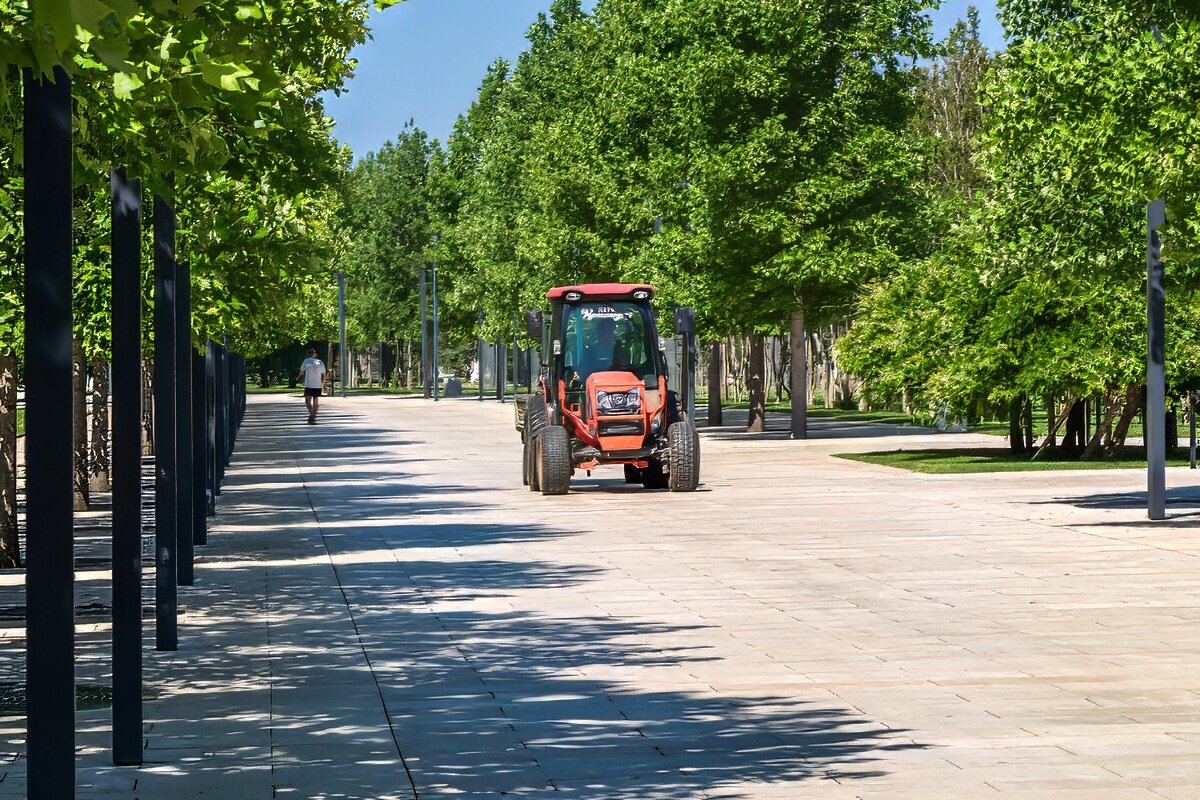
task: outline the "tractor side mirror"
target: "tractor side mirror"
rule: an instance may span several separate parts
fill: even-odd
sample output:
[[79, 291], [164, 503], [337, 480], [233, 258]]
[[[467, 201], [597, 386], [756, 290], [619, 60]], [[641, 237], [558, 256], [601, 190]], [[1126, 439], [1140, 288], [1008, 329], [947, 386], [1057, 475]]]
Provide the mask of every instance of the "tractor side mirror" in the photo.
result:
[[695, 313], [693, 308], [689, 307], [679, 307], [675, 309], [675, 329], [677, 334], [682, 335], [693, 335], [695, 332]]
[[529, 337], [538, 341], [542, 340], [543, 318], [542, 310], [530, 310], [525, 312], [526, 331]]

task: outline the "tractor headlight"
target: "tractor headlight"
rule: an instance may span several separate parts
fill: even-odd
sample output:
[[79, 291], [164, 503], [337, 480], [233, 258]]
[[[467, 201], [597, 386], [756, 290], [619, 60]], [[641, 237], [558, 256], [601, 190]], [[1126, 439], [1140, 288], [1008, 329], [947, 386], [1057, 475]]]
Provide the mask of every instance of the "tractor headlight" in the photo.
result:
[[660, 430], [662, 426], [663, 415], [659, 412], [653, 419], [650, 426], [651, 432], [657, 434]]
[[637, 387], [626, 391], [613, 392], [601, 390], [597, 391], [597, 405], [600, 412], [608, 414], [631, 414], [640, 411], [640, 391]]

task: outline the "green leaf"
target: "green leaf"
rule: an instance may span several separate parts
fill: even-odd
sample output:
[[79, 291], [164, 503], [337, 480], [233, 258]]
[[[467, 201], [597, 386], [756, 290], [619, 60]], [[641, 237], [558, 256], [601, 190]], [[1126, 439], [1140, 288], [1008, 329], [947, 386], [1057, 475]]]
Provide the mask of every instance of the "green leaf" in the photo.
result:
[[113, 86], [115, 96], [121, 99], [130, 99], [133, 91], [144, 85], [140, 78], [134, 73], [128, 72], [119, 72], [113, 74]]

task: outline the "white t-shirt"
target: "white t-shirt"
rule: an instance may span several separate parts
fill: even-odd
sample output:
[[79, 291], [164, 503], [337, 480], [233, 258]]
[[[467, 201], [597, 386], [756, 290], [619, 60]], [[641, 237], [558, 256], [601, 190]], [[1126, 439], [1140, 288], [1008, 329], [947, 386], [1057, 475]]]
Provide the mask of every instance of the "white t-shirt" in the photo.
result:
[[306, 389], [318, 389], [322, 388], [322, 377], [326, 371], [325, 365], [321, 360], [309, 357], [305, 359], [299, 370], [304, 373], [304, 385]]

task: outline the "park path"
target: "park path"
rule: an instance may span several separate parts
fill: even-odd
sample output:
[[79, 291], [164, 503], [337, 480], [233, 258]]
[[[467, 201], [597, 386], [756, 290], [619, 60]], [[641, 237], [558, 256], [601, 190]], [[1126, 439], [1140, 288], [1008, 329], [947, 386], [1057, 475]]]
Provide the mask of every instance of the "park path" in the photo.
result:
[[[720, 798], [1200, 798], [1200, 677], [1193, 668], [1200, 656], [1200, 480], [1188, 470], [1171, 470], [1171, 523], [1147, 524], [1139, 507], [1140, 471], [927, 476], [829, 458], [834, 451], [955, 444], [965, 437], [870, 428], [820, 427], [808, 442], [711, 430], [704, 435], [701, 492], [680, 496], [625, 486], [614, 469], [578, 479], [566, 497], [535, 496], [520, 486], [519, 442], [507, 404], [378, 396], [327, 400], [319, 426], [306, 426], [298, 398], [253, 397], [194, 588], [184, 590], [179, 652], [147, 655], [146, 765], [140, 770], [107, 766], [107, 713], [80, 712], [80, 797], [361, 798], [567, 796], [605, 800]], [[103, 675], [103, 626], [81, 633], [81, 673]], [[0, 781], [0, 796], [23, 790], [19, 757]], [[19, 753], [19, 719], [0, 730]]]

